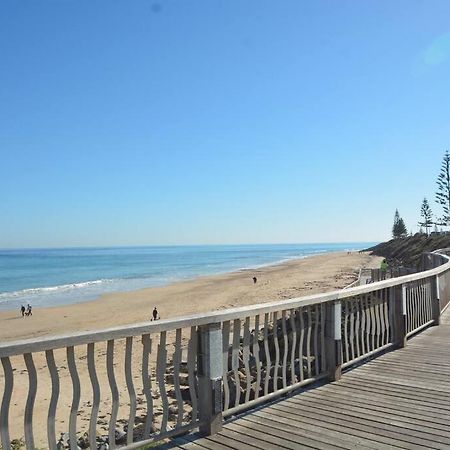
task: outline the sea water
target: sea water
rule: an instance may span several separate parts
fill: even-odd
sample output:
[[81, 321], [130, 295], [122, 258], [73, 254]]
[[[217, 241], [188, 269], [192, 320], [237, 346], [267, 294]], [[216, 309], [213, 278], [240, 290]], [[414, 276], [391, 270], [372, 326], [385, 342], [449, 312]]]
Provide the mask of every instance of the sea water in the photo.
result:
[[53, 306], [80, 302], [94, 299], [105, 293], [134, 290], [154, 286], [159, 286], [204, 275], [220, 274], [232, 271], [255, 268], [290, 260], [328, 252], [358, 250], [371, 246], [374, 243], [330, 243], [326, 244], [282, 244], [246, 245], [161, 246], [106, 248], [27, 249], [0, 250], [0, 309], [5, 310], [18, 308], [29, 303], [34, 307]]

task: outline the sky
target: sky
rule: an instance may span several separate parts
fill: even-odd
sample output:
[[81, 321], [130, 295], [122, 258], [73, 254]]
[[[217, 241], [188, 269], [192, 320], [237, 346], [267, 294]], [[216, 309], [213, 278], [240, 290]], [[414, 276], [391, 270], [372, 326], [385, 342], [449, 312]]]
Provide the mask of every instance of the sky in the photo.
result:
[[428, 197], [433, 213], [442, 214], [434, 199], [437, 178], [445, 150], [450, 149], [450, 2], [446, 0], [347, 1], [323, 0], [158, 0], [1, 0], [0, 9], [0, 248], [231, 243], [284, 243], [381, 241], [389, 239], [396, 207], [409, 229], [416, 232], [423, 198]]

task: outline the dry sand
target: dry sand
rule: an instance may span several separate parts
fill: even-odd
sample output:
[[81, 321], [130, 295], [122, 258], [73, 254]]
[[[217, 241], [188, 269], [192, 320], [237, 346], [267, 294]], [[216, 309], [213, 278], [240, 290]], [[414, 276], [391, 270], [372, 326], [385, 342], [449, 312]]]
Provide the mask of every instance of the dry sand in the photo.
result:
[[[380, 258], [363, 253], [353, 252], [349, 253], [335, 253], [311, 257], [255, 270], [245, 270], [217, 276], [203, 277], [162, 287], [150, 288], [132, 292], [108, 294], [96, 300], [68, 306], [35, 309], [32, 317], [21, 318], [19, 311], [0, 312], [0, 342], [48, 335], [67, 334], [73, 331], [92, 330], [135, 323], [149, 320], [154, 306], [158, 308], [161, 318], [167, 318], [302, 296], [343, 288], [355, 280], [361, 267], [378, 267]], [[34, 425], [38, 447], [46, 448], [46, 418], [51, 390], [51, 385], [44, 354], [35, 354], [34, 358], [38, 374], [38, 396], [36, 401]], [[28, 376], [21, 357], [14, 357], [12, 361], [15, 372], [10, 421], [13, 439], [24, 435], [23, 426], [23, 414], [28, 388]], [[61, 383], [60, 399], [58, 404], [57, 433], [67, 432], [72, 390], [64, 350], [55, 352]], [[79, 422], [86, 430], [93, 397], [87, 371], [85, 347], [76, 349], [77, 365], [81, 380], [82, 396], [79, 411]], [[99, 431], [105, 434], [110, 408], [110, 395], [106, 372], [104, 345], [97, 345], [96, 360], [101, 385], [103, 385]], [[124, 342], [117, 341], [115, 351], [115, 363], [122, 407], [119, 411], [119, 418], [128, 417], [126, 387], [123, 374]], [[133, 355], [133, 369], [139, 405], [138, 414], [144, 413], [141, 377], [142, 350], [136, 350]], [[3, 389], [4, 376], [0, 373], [0, 393]], [[183, 344], [187, 342], [188, 335], [183, 334]], [[259, 279], [255, 285], [252, 280], [253, 275]], [[173, 337], [169, 334], [168, 345]], [[135, 349], [139, 348], [136, 342]]]

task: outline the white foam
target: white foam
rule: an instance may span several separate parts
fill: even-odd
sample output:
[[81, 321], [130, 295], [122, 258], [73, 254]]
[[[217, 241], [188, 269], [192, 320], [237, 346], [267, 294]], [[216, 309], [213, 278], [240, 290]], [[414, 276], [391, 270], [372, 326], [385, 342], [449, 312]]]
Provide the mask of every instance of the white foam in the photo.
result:
[[17, 291], [0, 293], [0, 302], [13, 299], [32, 296], [36, 296], [48, 294], [53, 293], [60, 293], [77, 290], [80, 290], [95, 286], [98, 286], [103, 284], [112, 283], [117, 280], [109, 279], [99, 279], [101, 280], [96, 280], [55, 286], [32, 288], [25, 289]]

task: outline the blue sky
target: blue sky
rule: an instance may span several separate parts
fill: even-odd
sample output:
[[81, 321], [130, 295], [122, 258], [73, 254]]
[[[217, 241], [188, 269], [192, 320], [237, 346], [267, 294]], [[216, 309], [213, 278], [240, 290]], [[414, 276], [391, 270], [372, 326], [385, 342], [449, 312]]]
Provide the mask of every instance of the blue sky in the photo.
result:
[[450, 2], [446, 0], [349, 1], [181, 0], [93, 0], [2, 0], [0, 7], [0, 145], [2, 169], [0, 180], [0, 247], [32, 247], [206, 243], [379, 241], [389, 238], [396, 207], [410, 229], [416, 231], [422, 197], [428, 196], [433, 210], [440, 211], [434, 201], [435, 183], [444, 151], [450, 147]]

